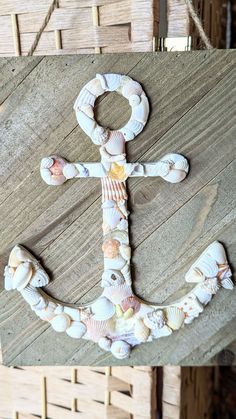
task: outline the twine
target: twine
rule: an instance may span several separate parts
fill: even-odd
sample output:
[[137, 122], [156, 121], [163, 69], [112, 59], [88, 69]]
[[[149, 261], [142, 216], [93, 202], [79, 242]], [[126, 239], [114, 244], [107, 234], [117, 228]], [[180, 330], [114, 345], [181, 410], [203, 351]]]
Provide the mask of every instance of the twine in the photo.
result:
[[213, 47], [203, 28], [202, 22], [201, 21], [193, 5], [192, 0], [185, 0], [186, 6], [187, 4], [188, 11], [198, 31], [200, 37], [206, 48], [207, 49], [212, 49]]
[[53, 0], [50, 6], [42, 24], [39, 30], [36, 35], [35, 39], [30, 49], [27, 54], [28, 56], [32, 56], [37, 47], [40, 40], [41, 36], [43, 32], [50, 20], [52, 14], [54, 10], [57, 6], [58, 0]]

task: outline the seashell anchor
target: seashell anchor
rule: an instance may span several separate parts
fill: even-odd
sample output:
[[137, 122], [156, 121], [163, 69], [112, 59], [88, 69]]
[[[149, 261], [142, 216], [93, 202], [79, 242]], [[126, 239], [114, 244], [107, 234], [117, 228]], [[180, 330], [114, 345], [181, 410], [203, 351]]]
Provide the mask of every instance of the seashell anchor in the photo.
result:
[[[149, 113], [149, 102], [141, 85], [127, 76], [116, 74], [98, 74], [95, 78], [87, 83], [81, 91], [74, 106], [78, 122], [81, 128], [100, 149], [101, 163], [80, 162], [70, 163], [61, 157], [54, 155], [42, 159], [40, 169], [43, 180], [49, 185], [59, 186], [69, 179], [76, 178], [93, 177], [101, 179], [102, 191], [103, 233], [104, 271], [101, 284], [103, 291], [100, 297], [91, 304], [73, 307], [53, 299], [41, 288], [49, 283], [49, 276], [32, 254], [20, 245], [15, 246], [10, 254], [9, 260], [4, 272], [6, 290], [18, 290], [39, 318], [50, 323], [55, 332], [66, 332], [68, 338], [92, 340], [97, 343], [101, 350], [108, 351], [119, 360], [128, 358], [134, 346], [167, 336], [197, 318], [221, 287], [231, 291], [233, 288], [231, 273], [223, 246], [215, 241], [207, 248], [190, 268], [185, 277], [186, 281], [194, 284], [193, 290], [178, 301], [165, 305], [150, 304], [136, 297], [132, 291], [130, 266], [131, 252], [129, 242], [126, 180], [130, 177], [138, 177], [143, 176], [160, 177], [170, 183], [182, 182], [189, 172], [188, 160], [178, 154], [167, 154], [158, 161], [151, 163], [130, 163], [126, 161], [125, 143], [134, 139], [145, 127]], [[115, 131], [100, 126], [94, 118], [94, 106], [97, 98], [104, 93], [114, 91], [122, 95], [128, 100], [132, 110], [130, 119], [124, 127]]]

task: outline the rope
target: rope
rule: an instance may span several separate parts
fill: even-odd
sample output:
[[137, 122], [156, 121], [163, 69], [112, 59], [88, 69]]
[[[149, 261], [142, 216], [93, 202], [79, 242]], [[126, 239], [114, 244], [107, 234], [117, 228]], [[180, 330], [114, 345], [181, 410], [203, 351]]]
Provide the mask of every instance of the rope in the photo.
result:
[[58, 0], [53, 0], [50, 6], [42, 24], [39, 30], [36, 35], [35, 39], [30, 49], [27, 54], [28, 56], [32, 56], [37, 47], [38, 44], [42, 34], [48, 23], [54, 10], [57, 6]]
[[207, 49], [212, 49], [213, 47], [203, 28], [202, 22], [201, 21], [193, 5], [192, 0], [185, 0], [186, 6], [187, 4], [188, 11], [191, 17], [195, 24], [198, 31], [200, 37], [206, 48]]

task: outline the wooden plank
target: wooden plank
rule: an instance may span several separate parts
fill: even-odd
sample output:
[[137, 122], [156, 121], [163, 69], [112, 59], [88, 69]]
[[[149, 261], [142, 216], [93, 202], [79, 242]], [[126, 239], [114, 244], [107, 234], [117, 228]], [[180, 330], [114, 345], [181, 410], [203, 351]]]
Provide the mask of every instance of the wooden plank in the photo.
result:
[[[13, 119], [13, 124], [3, 131], [2, 165], [5, 175], [1, 191], [1, 253], [1, 267], [7, 262], [8, 248], [20, 241], [42, 257], [45, 265], [53, 274], [53, 281], [47, 288], [53, 295], [69, 302], [88, 301], [100, 295], [100, 278], [102, 270], [102, 255], [96, 250], [101, 243], [100, 183], [93, 180], [74, 181], [59, 188], [48, 188], [39, 178], [38, 167], [41, 157], [56, 151], [70, 160], [99, 160], [98, 152], [77, 126], [72, 108], [75, 97], [84, 83], [98, 72], [126, 72], [143, 84], [152, 104], [152, 113], [147, 127], [137, 140], [128, 144], [129, 160], [153, 161], [170, 151], [182, 152], [190, 159], [191, 172], [184, 184], [172, 185], [157, 180], [133, 179], [129, 183], [131, 196], [132, 220], [132, 238], [135, 290], [138, 295], [156, 302], [171, 301], [188, 288], [184, 283], [184, 273], [203, 248], [216, 239], [220, 239], [226, 244], [233, 267], [235, 263], [233, 232], [235, 228], [234, 200], [232, 178], [234, 173], [233, 146], [235, 127], [235, 66], [236, 56], [234, 51], [214, 51], [184, 54], [131, 54], [123, 55], [45, 58], [5, 101], [4, 120]], [[110, 364], [121, 364], [91, 343], [74, 341], [67, 336], [58, 335], [35, 317], [17, 294], [3, 292], [1, 296], [3, 311], [1, 315], [4, 362], [22, 365], [39, 364], [101, 365]], [[235, 316], [235, 294], [222, 291], [194, 324], [157, 342], [135, 349], [130, 359], [122, 364], [202, 363], [208, 363], [212, 357], [235, 339], [234, 332], [227, 332]], [[97, 106], [97, 118], [105, 125], [114, 127], [124, 124], [126, 101], [109, 94]], [[20, 143], [16, 134], [19, 130], [25, 141]], [[110, 112], [113, 102], [116, 106], [116, 114]], [[18, 148], [12, 145], [18, 140]]]

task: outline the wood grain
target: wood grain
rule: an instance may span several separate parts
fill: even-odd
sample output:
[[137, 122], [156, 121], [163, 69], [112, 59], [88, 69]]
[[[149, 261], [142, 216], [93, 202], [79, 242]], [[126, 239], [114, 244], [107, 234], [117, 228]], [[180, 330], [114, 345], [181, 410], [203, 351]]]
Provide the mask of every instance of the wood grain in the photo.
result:
[[[41, 260], [53, 277], [47, 292], [68, 302], [89, 301], [101, 294], [102, 252], [97, 251], [101, 243], [101, 195], [100, 182], [92, 179], [74, 180], [58, 188], [51, 188], [44, 184], [39, 175], [39, 164], [42, 157], [56, 152], [69, 160], [99, 161], [99, 151], [78, 127], [73, 109], [74, 100], [83, 85], [98, 72], [113, 72], [129, 74], [142, 83], [151, 102], [152, 109], [149, 122], [143, 133], [127, 146], [128, 160], [133, 161], [155, 161], [168, 152], [181, 152], [190, 160], [191, 170], [186, 181], [178, 185], [172, 185], [158, 179], [133, 179], [129, 180], [131, 219], [131, 241], [134, 252], [132, 261], [135, 293], [152, 302], [172, 301], [190, 288], [184, 282], [184, 273], [207, 245], [217, 239], [226, 245], [231, 265], [235, 267], [235, 134], [236, 52], [222, 51], [181, 53], [96, 55], [34, 58], [23, 59], [11, 81], [7, 69], [4, 73], [1, 120], [1, 138], [0, 153], [2, 181], [0, 189], [1, 273], [7, 260], [10, 248], [17, 242], [29, 247]], [[128, 361], [117, 361], [90, 342], [73, 340], [65, 335], [58, 335], [35, 316], [17, 293], [1, 292], [1, 333], [4, 363], [16, 365], [115, 365], [119, 364], [160, 365], [168, 363], [189, 365], [210, 364], [217, 353], [236, 340], [235, 321], [235, 293], [222, 290], [196, 321], [170, 337], [136, 348]], [[121, 126], [128, 118], [128, 107], [120, 97], [110, 94], [101, 98], [96, 107], [97, 118], [105, 125], [113, 127]], [[17, 59], [3, 59], [0, 66], [19, 65]], [[113, 105], [116, 112], [110, 112]]]

